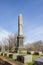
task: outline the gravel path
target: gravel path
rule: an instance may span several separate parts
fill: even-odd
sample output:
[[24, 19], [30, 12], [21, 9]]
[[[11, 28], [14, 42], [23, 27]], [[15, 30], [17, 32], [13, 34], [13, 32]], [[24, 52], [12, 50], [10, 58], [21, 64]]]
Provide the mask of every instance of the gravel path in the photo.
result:
[[[10, 60], [4, 57], [0, 57], [0, 65], [24, 65], [22, 63], [15, 61], [14, 62], [11, 58]], [[4, 63], [4, 61], [5, 61], [5, 62]]]

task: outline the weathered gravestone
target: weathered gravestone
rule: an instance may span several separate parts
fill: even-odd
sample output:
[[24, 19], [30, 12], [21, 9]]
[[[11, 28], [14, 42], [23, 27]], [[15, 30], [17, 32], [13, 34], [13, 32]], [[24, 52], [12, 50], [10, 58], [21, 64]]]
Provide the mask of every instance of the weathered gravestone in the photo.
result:
[[14, 53], [13, 55], [13, 59], [17, 59], [17, 57], [19, 54], [18, 53]]
[[7, 52], [5, 52], [4, 51], [3, 56], [7, 56]]
[[3, 57], [3, 52], [1, 54]]
[[42, 52], [40, 51], [35, 51], [34, 54], [37, 55], [42, 55]]
[[0, 56], [2, 53], [3, 52], [0, 52]]
[[9, 57], [13, 59], [17, 59], [17, 55], [21, 55], [17, 53], [13, 54], [15, 53], [9, 53], [8, 56]]
[[26, 55], [24, 54], [14, 53], [12, 57], [13, 59], [17, 59], [18, 54], [19, 56], [22, 55]]
[[43, 65], [43, 57], [39, 58], [34, 60], [34, 65]]
[[42, 55], [42, 52], [40, 51], [27, 51], [27, 54], [31, 54], [38, 55]]
[[34, 51], [27, 51], [27, 54], [34, 54]]
[[10, 53], [9, 56], [11, 59], [13, 57], [13, 53]]
[[7, 57], [13, 58], [11, 57], [13, 57], [13, 53], [7, 53]]
[[32, 55], [18, 55], [17, 58], [17, 60], [23, 63], [27, 63], [32, 62]]

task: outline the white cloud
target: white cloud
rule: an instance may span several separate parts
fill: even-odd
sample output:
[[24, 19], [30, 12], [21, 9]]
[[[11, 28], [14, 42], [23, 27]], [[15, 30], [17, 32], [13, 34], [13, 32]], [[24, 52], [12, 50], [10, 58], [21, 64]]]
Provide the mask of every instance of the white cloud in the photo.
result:
[[43, 40], [43, 26], [39, 26], [35, 28], [30, 30], [27, 35], [28, 35], [26, 41], [26, 43], [31, 43], [36, 41]]
[[0, 40], [5, 39], [3, 38], [7, 38], [10, 33], [11, 32], [9, 32], [2, 28], [0, 28]]
[[31, 32], [30, 30], [28, 34], [32, 34], [30, 35], [35, 36], [42, 34], [43, 34], [43, 26], [38, 26], [40, 27], [37, 27], [31, 30]]
[[[27, 40], [26, 40], [25, 44], [29, 42], [31, 43], [32, 42], [37, 40], [42, 39], [43, 35], [43, 26], [38, 26], [40, 27], [37, 27], [33, 29], [30, 30], [28, 34]], [[0, 28], [0, 40], [1, 40], [8, 37], [9, 34], [11, 34], [11, 32], [9, 32], [6, 30], [2, 28]], [[42, 33], [42, 38], [41, 36]], [[40, 37], [39, 38], [39, 36], [40, 36]]]

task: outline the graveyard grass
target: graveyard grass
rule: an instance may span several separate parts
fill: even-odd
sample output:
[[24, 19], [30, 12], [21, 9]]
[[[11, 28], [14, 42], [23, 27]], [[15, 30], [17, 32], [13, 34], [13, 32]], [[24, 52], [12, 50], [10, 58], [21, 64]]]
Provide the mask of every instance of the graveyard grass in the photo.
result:
[[[43, 55], [32, 55], [32, 62], [31, 62], [23, 65], [33, 65], [34, 63], [34, 59], [36, 59], [42, 57], [43, 57]], [[10, 60], [10, 59], [16, 62], [19, 62], [17, 60], [13, 59], [9, 58], [11, 57], [5, 57], [4, 55], [5, 58]], [[21, 62], [20, 61], [20, 63], [21, 63]]]
[[42, 57], [43, 57], [42, 55], [32, 55], [32, 62], [25, 64], [28, 65], [33, 65], [34, 63], [34, 59], [36, 59]]

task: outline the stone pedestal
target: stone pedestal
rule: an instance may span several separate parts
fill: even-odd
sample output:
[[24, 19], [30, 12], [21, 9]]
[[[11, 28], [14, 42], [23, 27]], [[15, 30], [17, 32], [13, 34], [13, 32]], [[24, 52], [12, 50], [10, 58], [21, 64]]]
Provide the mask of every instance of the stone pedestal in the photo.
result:
[[7, 53], [7, 57], [11, 57], [12, 59], [13, 53]]
[[17, 39], [17, 46], [18, 50], [22, 49], [23, 47], [23, 41], [24, 37], [22, 36], [18, 36]]
[[13, 59], [17, 59], [17, 57], [19, 54], [18, 53], [14, 53], [13, 55]]
[[24, 48], [20, 48], [22, 49], [18, 50], [18, 53], [23, 54], [27, 54], [27, 50]]
[[0, 52], [0, 56], [2, 53], [3, 52]]
[[18, 55], [17, 58], [17, 60], [23, 63], [27, 63], [32, 62], [32, 55]]
[[43, 65], [43, 57], [39, 58], [34, 60], [34, 65]]
[[3, 56], [7, 56], [7, 52], [5, 52], [4, 51]]
[[22, 36], [17, 36], [17, 45], [15, 50], [16, 50], [17, 53], [18, 51], [23, 49], [23, 41], [24, 37]]

